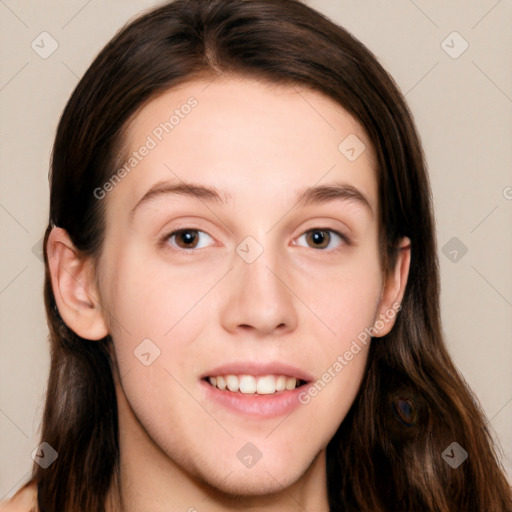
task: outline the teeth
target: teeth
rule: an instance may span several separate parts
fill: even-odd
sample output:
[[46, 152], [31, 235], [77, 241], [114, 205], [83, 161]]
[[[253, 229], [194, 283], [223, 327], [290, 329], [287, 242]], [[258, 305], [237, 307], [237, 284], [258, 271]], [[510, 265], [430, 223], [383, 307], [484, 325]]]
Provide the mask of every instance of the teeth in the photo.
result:
[[294, 378], [289, 378], [291, 379], [287, 379], [286, 384], [286, 390], [291, 390], [295, 389], [296, 385], [296, 379]]
[[259, 378], [257, 384], [257, 388], [256, 390], [258, 394], [274, 394], [276, 390], [275, 377], [271, 375]]
[[[214, 386], [216, 385], [217, 388], [221, 390], [225, 390], [227, 386], [226, 383], [226, 382], [223, 376], [220, 376], [215, 379], [216, 378], [211, 378], [210, 383]], [[212, 380], [216, 380], [216, 384], [215, 382], [212, 382]]]
[[237, 376], [233, 375], [227, 375], [225, 379], [226, 381], [227, 387], [230, 391], [234, 392], [238, 392], [239, 390], [239, 380]]
[[276, 391], [284, 391], [286, 388], [286, 384], [287, 378], [284, 376], [279, 376], [276, 381]]
[[246, 394], [253, 394], [257, 391], [256, 379], [252, 376], [246, 375], [244, 375], [239, 377], [239, 391]]
[[294, 390], [300, 383], [296, 378], [279, 375], [269, 375], [258, 377], [250, 375], [227, 375], [223, 376], [209, 377], [208, 380], [211, 385], [221, 390], [228, 390], [232, 392], [240, 392], [244, 394], [272, 394], [286, 390]]

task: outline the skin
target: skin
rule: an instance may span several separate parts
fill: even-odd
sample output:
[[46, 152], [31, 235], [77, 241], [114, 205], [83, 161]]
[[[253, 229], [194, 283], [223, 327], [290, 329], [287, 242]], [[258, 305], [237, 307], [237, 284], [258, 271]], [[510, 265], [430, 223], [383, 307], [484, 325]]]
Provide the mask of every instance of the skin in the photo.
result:
[[[97, 262], [80, 257], [63, 229], [54, 228], [47, 244], [55, 299], [65, 322], [82, 337], [95, 341], [110, 333], [114, 341], [121, 455], [121, 499], [123, 511], [230, 511], [243, 509], [263, 511], [328, 510], [324, 449], [343, 420], [357, 394], [363, 375], [369, 343], [306, 405], [301, 405], [288, 416], [256, 419], [227, 409], [207, 399], [199, 377], [218, 365], [234, 361], [281, 361], [296, 366], [319, 380], [358, 335], [403, 298], [410, 261], [409, 240], [402, 240], [396, 267], [386, 278], [380, 271], [377, 222], [378, 200], [374, 152], [364, 130], [341, 106], [316, 91], [225, 76], [212, 82], [194, 81], [170, 90], [147, 104], [128, 124], [125, 141], [128, 152], [138, 149], [161, 122], [193, 96], [199, 103], [106, 197], [106, 232], [104, 246]], [[212, 185], [228, 194], [227, 203], [163, 194], [141, 204], [130, 221], [130, 212], [148, 189], [162, 180]], [[297, 193], [308, 187], [339, 182], [356, 187], [367, 199], [372, 211], [357, 201], [339, 200], [293, 208]], [[352, 163], [338, 149], [339, 143], [353, 133], [366, 145], [366, 150]], [[143, 339], [149, 339], [160, 349], [160, 356], [147, 367], [133, 355]], [[234, 250], [248, 236], [252, 236], [264, 250], [254, 262], [248, 263]], [[236, 453], [250, 441], [263, 455], [253, 468], [245, 468]], [[198, 240], [187, 249], [181, 238], [164, 239], [171, 231], [187, 227], [195, 229]], [[323, 249], [307, 233], [316, 228], [331, 229], [349, 236], [350, 244], [329, 231]], [[393, 317], [374, 336], [383, 336], [393, 327]]]

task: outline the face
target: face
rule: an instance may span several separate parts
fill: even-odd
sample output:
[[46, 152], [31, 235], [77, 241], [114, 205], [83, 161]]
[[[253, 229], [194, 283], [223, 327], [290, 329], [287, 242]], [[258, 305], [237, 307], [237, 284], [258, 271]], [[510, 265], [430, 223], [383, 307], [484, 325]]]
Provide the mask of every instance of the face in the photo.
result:
[[228, 492], [243, 494], [267, 494], [299, 480], [323, 451], [352, 405], [362, 379], [369, 346], [364, 335], [383, 311], [382, 296], [384, 282], [380, 270], [378, 243], [378, 200], [374, 155], [363, 129], [338, 104], [317, 92], [236, 78], [224, 78], [210, 82], [191, 82], [169, 91], [148, 103], [131, 121], [126, 132], [126, 167], [97, 194], [106, 204], [106, 229], [104, 246], [98, 264], [99, 293], [115, 348], [119, 390], [130, 409], [133, 436], [151, 441], [166, 461], [200, 480]]

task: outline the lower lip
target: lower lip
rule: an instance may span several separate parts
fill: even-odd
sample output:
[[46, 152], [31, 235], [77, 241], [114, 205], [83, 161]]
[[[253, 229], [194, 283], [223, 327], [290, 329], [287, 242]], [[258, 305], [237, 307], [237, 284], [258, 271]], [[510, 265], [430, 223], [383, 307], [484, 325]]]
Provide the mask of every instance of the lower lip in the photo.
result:
[[208, 400], [215, 402], [227, 409], [242, 414], [260, 418], [271, 418], [289, 414], [301, 405], [298, 399], [298, 395], [306, 389], [306, 385], [301, 386], [293, 390], [278, 392], [266, 395], [252, 394], [246, 394], [239, 392], [232, 392], [228, 390], [221, 390], [204, 381], [201, 381]]

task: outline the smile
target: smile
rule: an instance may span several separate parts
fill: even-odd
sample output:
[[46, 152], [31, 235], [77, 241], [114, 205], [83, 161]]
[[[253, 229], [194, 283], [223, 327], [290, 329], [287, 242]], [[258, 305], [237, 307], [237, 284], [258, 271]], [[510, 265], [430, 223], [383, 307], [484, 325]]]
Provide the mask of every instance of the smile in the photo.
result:
[[284, 391], [292, 391], [306, 382], [294, 377], [289, 377], [285, 375], [271, 375], [257, 376], [244, 374], [240, 375], [228, 374], [230, 375], [221, 375], [209, 377], [205, 380], [212, 386], [222, 391], [226, 390], [235, 393], [265, 395], [269, 395]]

